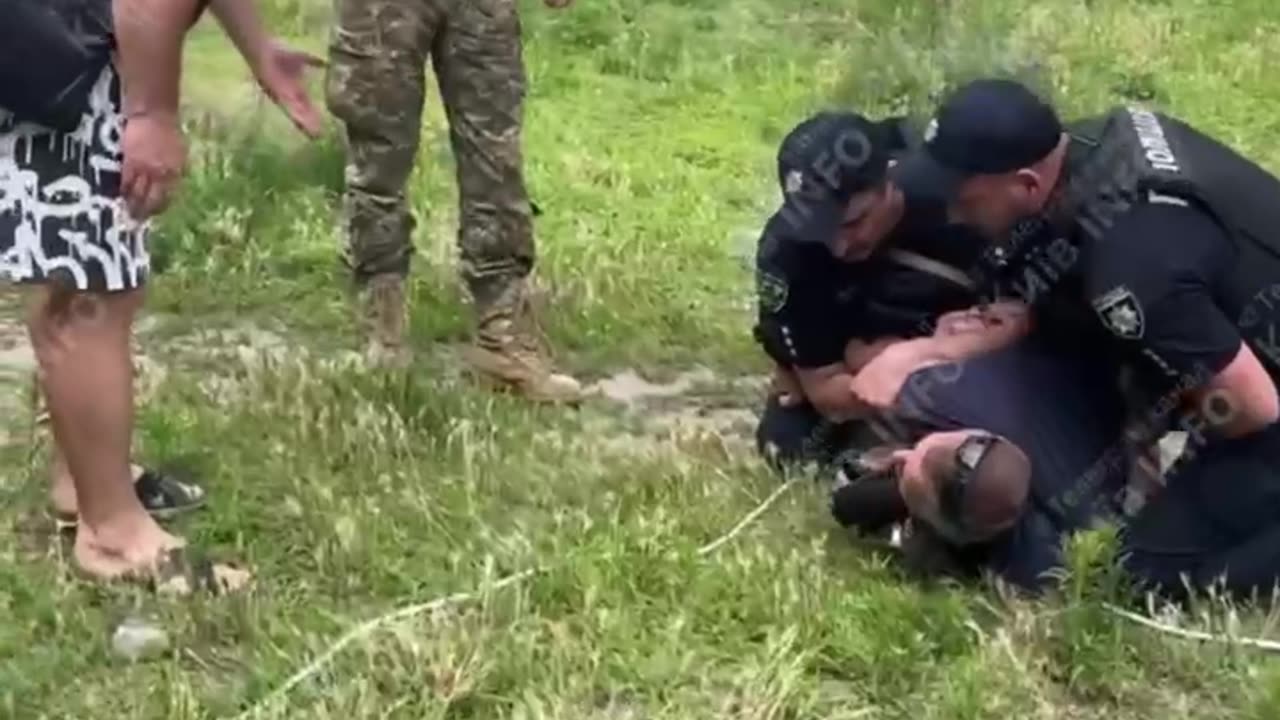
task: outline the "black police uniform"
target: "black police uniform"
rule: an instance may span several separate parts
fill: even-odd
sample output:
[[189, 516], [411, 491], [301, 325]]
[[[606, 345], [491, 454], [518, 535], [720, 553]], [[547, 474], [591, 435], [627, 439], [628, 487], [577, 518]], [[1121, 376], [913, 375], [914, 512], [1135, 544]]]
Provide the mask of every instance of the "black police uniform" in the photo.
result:
[[[845, 346], [852, 340], [871, 341], [887, 337], [914, 337], [931, 334], [933, 321], [940, 313], [974, 306], [977, 297], [970, 271], [978, 257], [981, 241], [966, 227], [945, 225], [940, 205], [908, 197], [904, 216], [883, 247], [863, 262], [849, 263], [835, 259], [825, 245], [826, 236], [813, 237], [809, 226], [797, 226], [784, 211], [771, 218], [762, 235], [757, 255], [758, 321], [753, 334], [774, 363], [786, 369], [814, 369], [843, 362]], [[843, 450], [884, 442], [885, 429], [876, 432], [864, 422], [831, 423], [807, 403], [785, 408], [770, 397], [756, 433], [760, 451], [780, 465], [808, 462], [832, 463]], [[901, 120], [890, 120], [890, 132], [882, 138], [896, 154], [911, 146], [912, 129]], [[786, 177], [797, 161], [780, 157], [780, 177], [786, 194]], [[783, 157], [797, 134], [813, 129], [803, 125], [783, 143]]]
[[[1280, 181], [1230, 148], [1172, 117], [1136, 107], [1118, 107], [1066, 127], [1069, 143], [1062, 174], [1046, 212], [1019, 225], [1006, 241], [991, 248], [992, 276], [1037, 306], [1037, 322], [1079, 345], [1101, 337], [1097, 351], [1123, 360], [1140, 382], [1148, 400], [1142, 419], [1157, 437], [1188, 391], [1201, 387], [1231, 363], [1243, 341], [1275, 380], [1280, 380], [1280, 356], [1275, 329], [1280, 290]], [[1280, 425], [1230, 440], [1206, 437], [1206, 419], [1200, 413], [1181, 416], [1182, 428], [1191, 432], [1190, 447], [1167, 478], [1167, 485], [1126, 528], [1124, 547], [1127, 566], [1146, 584], [1182, 596], [1184, 574], [1193, 586], [1217, 584], [1226, 573], [1226, 588], [1236, 594], [1270, 590], [1280, 577]], [[1033, 166], [1061, 144], [1064, 130], [1054, 110], [1017, 82], [984, 78], [956, 90], [940, 107], [923, 150], [905, 162], [907, 184], [953, 197], [966, 176], [1009, 172]], [[1227, 415], [1230, 409], [1210, 406], [1209, 413]]]
[[[1156, 423], [1182, 391], [1199, 386], [1222, 371], [1234, 358], [1243, 340], [1280, 387], [1280, 208], [1280, 181], [1257, 165], [1177, 119], [1138, 108], [1123, 107], [1068, 127], [1072, 136], [1061, 199], [1049, 215], [1050, 227], [1063, 231], [1079, 249], [1081, 291], [1116, 348], [1133, 359], [1154, 398], [1151, 414]], [[1175, 594], [1181, 594], [1181, 573], [1201, 588], [1226, 577], [1225, 587], [1238, 593], [1267, 592], [1280, 577], [1280, 427], [1273, 426], [1248, 437], [1228, 440], [1205, 438], [1203, 415], [1179, 421], [1190, 434], [1189, 448], [1169, 477], [1167, 488], [1137, 517], [1127, 533], [1128, 566], [1140, 577]]]

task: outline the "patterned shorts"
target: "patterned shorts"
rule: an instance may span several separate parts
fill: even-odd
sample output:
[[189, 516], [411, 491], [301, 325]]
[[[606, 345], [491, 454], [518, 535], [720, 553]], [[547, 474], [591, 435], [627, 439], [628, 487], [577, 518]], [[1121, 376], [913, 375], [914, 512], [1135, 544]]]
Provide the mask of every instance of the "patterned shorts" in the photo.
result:
[[60, 133], [35, 124], [17, 122], [11, 114], [0, 108], [0, 281], [31, 283], [59, 282], [83, 291], [119, 291], [139, 288], [148, 276], [150, 259], [146, 248], [149, 226], [131, 219], [120, 196], [123, 118], [120, 105], [120, 82], [113, 66], [104, 68], [91, 95], [89, 107], [75, 133]]

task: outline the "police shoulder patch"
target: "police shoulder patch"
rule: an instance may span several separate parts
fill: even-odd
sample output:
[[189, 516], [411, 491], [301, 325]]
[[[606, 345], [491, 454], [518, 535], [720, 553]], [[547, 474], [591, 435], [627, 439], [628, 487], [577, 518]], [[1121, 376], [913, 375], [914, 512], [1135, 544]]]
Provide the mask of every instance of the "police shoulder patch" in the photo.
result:
[[1128, 340], [1134, 340], [1142, 337], [1144, 330], [1144, 317], [1142, 308], [1134, 294], [1126, 287], [1122, 285], [1115, 288], [1094, 299], [1093, 306], [1104, 326], [1117, 337]]
[[785, 306], [789, 292], [789, 288], [784, 278], [763, 270], [758, 270], [756, 280], [758, 301], [761, 308], [767, 312], [774, 313], [779, 311]]

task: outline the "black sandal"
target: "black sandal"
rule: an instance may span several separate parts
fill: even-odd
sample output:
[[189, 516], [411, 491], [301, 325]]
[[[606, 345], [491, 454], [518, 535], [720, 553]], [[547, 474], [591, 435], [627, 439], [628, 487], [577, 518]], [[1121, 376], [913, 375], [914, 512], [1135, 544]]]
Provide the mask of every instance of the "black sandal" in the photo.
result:
[[144, 507], [153, 517], [163, 520], [202, 507], [206, 501], [206, 491], [197, 484], [181, 479], [172, 471], [143, 468], [143, 471], [135, 481], [135, 486], [138, 496]]

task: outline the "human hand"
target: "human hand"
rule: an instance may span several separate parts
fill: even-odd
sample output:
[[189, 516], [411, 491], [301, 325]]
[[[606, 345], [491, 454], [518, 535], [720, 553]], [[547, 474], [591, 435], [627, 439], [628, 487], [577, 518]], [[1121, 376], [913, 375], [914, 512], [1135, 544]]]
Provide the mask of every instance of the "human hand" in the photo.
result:
[[901, 453], [905, 449], [890, 445], [883, 445], [868, 449], [859, 456], [860, 464], [863, 470], [872, 473], [884, 473], [889, 472], [902, 465]]
[[121, 182], [121, 194], [132, 217], [137, 220], [145, 220], [161, 212], [168, 207], [186, 169], [187, 148], [176, 112], [137, 113], [126, 119], [121, 142], [122, 161]]
[[985, 329], [985, 324], [979, 308], [969, 308], [962, 310], [954, 311], [943, 314], [937, 320], [933, 336], [950, 336], [979, 331]]
[[851, 392], [862, 402], [874, 410], [885, 411], [892, 408], [901, 389], [911, 374], [918, 368], [919, 360], [908, 343], [897, 343], [886, 348], [864, 366], [853, 378], [850, 385]]
[[261, 88], [273, 102], [282, 109], [298, 129], [311, 138], [319, 137], [322, 131], [322, 116], [311, 98], [305, 83], [307, 68], [322, 68], [326, 65], [322, 59], [306, 52], [293, 49], [277, 39], [271, 39], [253, 69]]
[[1021, 334], [1029, 330], [1031, 319], [1030, 309], [1020, 301], [1005, 300], [978, 307], [974, 307], [943, 314], [937, 319], [934, 336], [948, 336], [987, 331], [997, 327], [1009, 332]]

